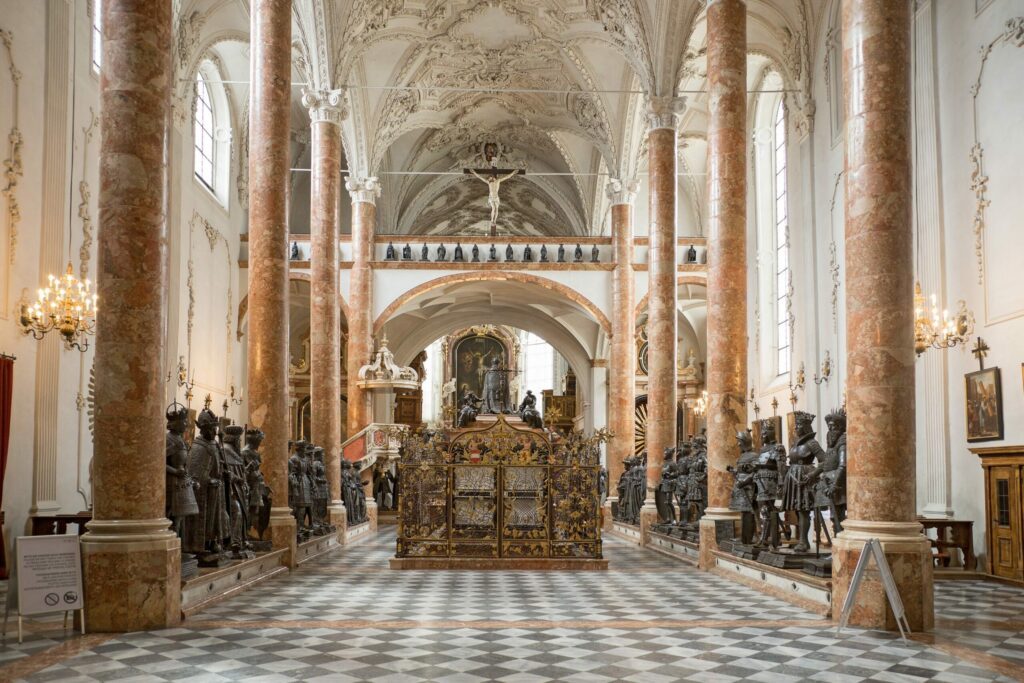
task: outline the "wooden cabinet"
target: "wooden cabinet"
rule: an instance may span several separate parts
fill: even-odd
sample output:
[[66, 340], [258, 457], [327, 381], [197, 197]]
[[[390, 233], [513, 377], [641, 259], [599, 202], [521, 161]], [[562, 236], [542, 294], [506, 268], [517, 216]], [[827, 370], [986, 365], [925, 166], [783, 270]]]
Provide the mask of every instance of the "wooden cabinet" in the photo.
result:
[[1001, 446], [986, 448], [972, 448], [971, 451], [980, 457], [985, 479], [986, 537], [988, 571], [997, 576], [1020, 581], [1024, 578], [1024, 504], [1024, 446]]

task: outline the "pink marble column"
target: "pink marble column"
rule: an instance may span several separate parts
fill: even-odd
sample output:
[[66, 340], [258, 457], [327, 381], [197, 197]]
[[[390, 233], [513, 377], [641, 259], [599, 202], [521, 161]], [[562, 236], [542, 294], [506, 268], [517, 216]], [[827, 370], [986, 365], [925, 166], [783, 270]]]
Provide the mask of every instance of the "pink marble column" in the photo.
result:
[[164, 628], [180, 623], [180, 544], [165, 516], [164, 392], [167, 297], [167, 227], [172, 28], [171, 3], [146, 3], [135, 0], [106, 0], [103, 5], [103, 67], [100, 86], [101, 122], [97, 291], [99, 299], [95, 345], [95, 431], [93, 465], [94, 509], [82, 545], [87, 629], [93, 632], [120, 632]]
[[609, 488], [609, 496], [605, 504], [604, 521], [607, 528], [611, 527], [611, 502], [617, 500], [617, 484], [624, 468], [624, 460], [633, 455], [634, 443], [635, 380], [636, 355], [635, 338], [635, 282], [633, 266], [633, 205], [636, 195], [638, 181], [623, 181], [616, 179], [610, 182], [606, 189], [611, 205], [611, 230], [613, 242], [615, 266], [612, 276], [612, 290], [613, 310], [610, 368], [608, 374], [608, 393], [609, 427], [613, 435], [606, 450]]
[[[833, 549], [833, 605], [843, 605], [856, 564], [869, 538], [880, 539], [913, 631], [930, 629], [933, 624], [933, 581], [930, 548], [916, 519], [915, 398], [913, 287], [911, 73], [911, 3], [883, 0], [843, 0], [842, 7], [843, 62], [846, 115], [845, 236], [847, 348], [848, 470], [848, 517]], [[849, 623], [870, 628], [896, 628], [876, 569], [871, 569], [860, 586]]]
[[651, 351], [648, 360], [647, 483], [646, 501], [641, 511], [641, 542], [646, 544], [649, 527], [657, 521], [657, 512], [654, 502], [654, 490], [660, 481], [664, 450], [676, 446], [677, 389], [676, 384], [677, 336], [676, 249], [676, 118], [686, 100], [672, 97], [651, 97], [648, 106], [649, 195], [650, 209], [648, 273], [649, 282], [647, 334]]
[[708, 506], [701, 522], [700, 565], [707, 569], [714, 565], [713, 551], [720, 537], [733, 538], [733, 521], [739, 514], [728, 510], [733, 479], [725, 469], [737, 460], [736, 432], [746, 428], [747, 353], [746, 174], [747, 146], [746, 87], [746, 0], [712, 0], [707, 7], [708, 41], [707, 71], [709, 112], [707, 182], [709, 225], [708, 251], [707, 388]]
[[348, 436], [353, 436], [368, 425], [370, 421], [369, 408], [365, 392], [356, 385], [357, 374], [360, 367], [370, 362], [373, 353], [372, 280], [373, 276], [372, 265], [376, 210], [375, 202], [380, 193], [380, 187], [376, 178], [359, 178], [352, 176], [345, 181], [352, 198], [352, 232], [353, 264], [350, 277], [349, 318], [349, 333], [347, 351], [348, 397]]
[[341, 124], [345, 115], [343, 91], [338, 90], [328, 91], [304, 91], [303, 104], [309, 108], [312, 128], [311, 227], [312, 252], [311, 257], [311, 337], [310, 342], [311, 364], [311, 440], [323, 447], [331, 500], [329, 506], [330, 522], [340, 529], [344, 527], [345, 514], [341, 496], [341, 450], [342, 434], [340, 397], [341, 393], [341, 318], [339, 288], [339, 211], [342, 155]]
[[249, 149], [249, 195], [248, 352], [249, 422], [263, 430], [266, 436], [262, 447], [264, 476], [274, 495], [269, 528], [274, 548], [289, 548], [288, 564], [295, 563], [296, 527], [287, 502], [288, 481], [287, 472], [289, 429], [288, 400], [289, 326], [288, 293], [288, 234], [287, 195], [289, 179], [289, 147], [291, 92], [291, 0], [253, 0], [251, 19], [251, 67]]

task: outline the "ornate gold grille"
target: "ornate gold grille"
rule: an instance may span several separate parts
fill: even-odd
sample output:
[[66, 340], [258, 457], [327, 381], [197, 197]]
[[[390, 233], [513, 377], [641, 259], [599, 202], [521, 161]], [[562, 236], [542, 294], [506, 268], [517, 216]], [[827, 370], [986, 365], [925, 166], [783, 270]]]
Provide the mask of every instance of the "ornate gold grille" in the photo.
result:
[[575, 435], [552, 442], [545, 433], [511, 424], [501, 416], [491, 426], [449, 433], [429, 432], [406, 437], [399, 466], [401, 489], [396, 557], [551, 558], [601, 558], [598, 439], [584, 440]]

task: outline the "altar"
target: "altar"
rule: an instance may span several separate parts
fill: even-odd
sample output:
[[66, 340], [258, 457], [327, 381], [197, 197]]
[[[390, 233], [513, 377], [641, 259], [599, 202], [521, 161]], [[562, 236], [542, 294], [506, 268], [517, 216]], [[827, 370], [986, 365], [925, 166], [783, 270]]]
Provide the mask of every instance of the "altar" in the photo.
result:
[[403, 445], [398, 467], [403, 488], [398, 517], [397, 555], [391, 561], [391, 569], [465, 568], [480, 569], [608, 569], [602, 554], [599, 481], [599, 441], [575, 434], [565, 437], [552, 436], [544, 430], [528, 428], [516, 418], [500, 415], [470, 428], [410, 435]]

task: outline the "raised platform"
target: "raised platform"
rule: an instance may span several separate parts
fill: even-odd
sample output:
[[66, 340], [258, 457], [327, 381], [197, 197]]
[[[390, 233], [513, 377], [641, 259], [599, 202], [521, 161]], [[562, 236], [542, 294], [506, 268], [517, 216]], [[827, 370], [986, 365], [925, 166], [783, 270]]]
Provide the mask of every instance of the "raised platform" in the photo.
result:
[[650, 541], [647, 547], [690, 565], [696, 567], [699, 560], [699, 544], [691, 541], [652, 531], [650, 535]]
[[608, 569], [608, 559], [572, 558], [441, 558], [417, 557], [415, 558], [391, 558], [389, 562], [392, 570], [435, 570], [439, 569], [458, 570], [548, 570], [599, 571]]
[[641, 531], [639, 525], [635, 525], [613, 520], [610, 530], [607, 532], [622, 539], [639, 545], [641, 542]]
[[370, 521], [367, 521], [351, 527], [346, 527], [344, 534], [343, 545], [348, 546], [371, 536], [372, 528]]
[[308, 540], [298, 544], [296, 548], [296, 565], [300, 566], [305, 563], [332, 551], [342, 545], [338, 538], [337, 533], [332, 533], [322, 536], [315, 536]]
[[289, 571], [282, 561], [287, 550], [281, 549], [261, 554], [252, 559], [232, 561], [228, 566], [216, 568], [200, 569], [199, 575], [182, 583], [181, 609], [183, 617], [187, 618], [207, 607], [243, 591], [274, 576]]
[[778, 598], [782, 599], [809, 611], [828, 617], [832, 611], [832, 581], [810, 576], [802, 571], [771, 567], [758, 562], [744, 559], [719, 551], [713, 551], [715, 565], [712, 571], [719, 575], [744, 584]]

